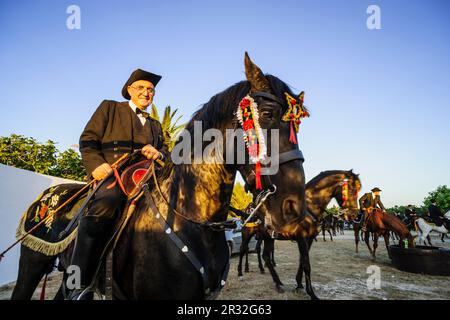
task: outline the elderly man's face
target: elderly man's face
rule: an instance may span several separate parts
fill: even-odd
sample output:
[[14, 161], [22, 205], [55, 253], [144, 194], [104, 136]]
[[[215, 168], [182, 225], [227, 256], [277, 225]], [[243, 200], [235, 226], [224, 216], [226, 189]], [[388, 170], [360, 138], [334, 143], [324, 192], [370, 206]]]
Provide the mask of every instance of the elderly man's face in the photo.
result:
[[376, 191], [372, 193], [376, 196], [379, 196], [380, 194], [380, 192], [378, 191]]
[[154, 94], [155, 93], [154, 89], [154, 85], [149, 81], [145, 80], [139, 80], [132, 83], [128, 88], [128, 92], [130, 95], [131, 99], [135, 105], [141, 109], [145, 109], [148, 105], [152, 103]]

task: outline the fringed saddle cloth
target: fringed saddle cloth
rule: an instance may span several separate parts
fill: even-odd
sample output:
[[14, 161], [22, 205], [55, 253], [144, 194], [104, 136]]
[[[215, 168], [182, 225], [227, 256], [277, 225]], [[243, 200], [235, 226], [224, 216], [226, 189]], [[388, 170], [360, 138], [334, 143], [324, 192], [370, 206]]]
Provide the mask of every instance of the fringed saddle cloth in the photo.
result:
[[[86, 192], [74, 199], [29, 235], [23, 239], [23, 245], [35, 251], [51, 256], [56, 255], [64, 251], [76, 237], [78, 220], [77, 217], [82, 214], [83, 209], [89, 193]], [[16, 234], [17, 238], [21, 237], [38, 224], [41, 220], [46, 218], [53, 211], [83, 188], [85, 184], [70, 183], [54, 186], [47, 189], [37, 198], [23, 215], [19, 223]], [[143, 160], [126, 167], [121, 174], [120, 179], [116, 179], [115, 183], [119, 183], [124, 193], [131, 199], [137, 195], [140, 191], [143, 183], [147, 181], [152, 186], [149, 169], [151, 162], [150, 160]], [[160, 172], [157, 169], [157, 176]], [[75, 221], [71, 222], [75, 217]]]
[[[67, 226], [71, 220], [84, 203], [88, 194], [86, 193], [73, 200], [59, 211], [46, 220], [47, 221], [35, 230], [23, 240], [22, 244], [27, 247], [33, 250], [49, 256], [57, 255], [66, 249], [71, 242], [76, 238], [77, 228], [73, 230], [63, 238], [61, 239], [59, 235]], [[78, 192], [86, 184], [71, 183], [67, 184], [62, 184], [51, 187], [45, 190], [31, 205], [23, 215], [19, 223], [16, 233], [17, 238], [21, 237], [49, 215], [62, 204]]]

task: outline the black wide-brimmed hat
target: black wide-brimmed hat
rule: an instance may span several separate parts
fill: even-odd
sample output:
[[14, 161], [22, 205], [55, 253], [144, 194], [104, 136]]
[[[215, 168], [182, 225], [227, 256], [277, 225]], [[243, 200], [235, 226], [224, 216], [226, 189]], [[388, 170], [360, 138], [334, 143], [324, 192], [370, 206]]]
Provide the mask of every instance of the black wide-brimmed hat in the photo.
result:
[[133, 82], [140, 80], [146, 80], [151, 82], [155, 87], [162, 77], [162, 76], [154, 74], [150, 72], [140, 69], [136, 69], [130, 76], [123, 87], [122, 92], [122, 96], [127, 100], [131, 99], [127, 89]]
[[374, 188], [370, 191], [375, 192], [381, 192], [382, 190], [377, 187]]

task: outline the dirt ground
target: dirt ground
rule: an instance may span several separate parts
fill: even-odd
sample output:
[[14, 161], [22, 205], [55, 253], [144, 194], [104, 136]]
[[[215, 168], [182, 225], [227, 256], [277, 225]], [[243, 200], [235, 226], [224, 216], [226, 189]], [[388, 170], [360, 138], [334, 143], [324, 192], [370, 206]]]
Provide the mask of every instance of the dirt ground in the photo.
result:
[[[369, 252], [365, 244], [360, 245], [360, 253], [356, 255], [352, 231], [346, 231], [346, 235], [339, 235], [332, 243], [328, 237], [325, 243], [320, 236], [318, 243], [314, 242], [311, 252], [312, 282], [316, 295], [322, 299], [421, 299], [425, 300], [436, 299], [450, 299], [450, 277], [415, 274], [400, 271], [392, 267], [383, 242], [380, 238], [377, 260], [373, 262], [369, 256]], [[293, 293], [296, 286], [295, 277], [297, 271], [299, 256], [296, 244], [289, 241], [276, 241], [275, 259], [277, 264], [276, 269], [284, 285], [285, 293], [280, 294], [276, 291], [268, 269], [263, 275], [259, 273], [256, 254], [250, 254], [249, 258], [250, 266], [250, 272], [245, 274], [241, 280], [237, 275], [238, 256], [233, 256], [231, 260], [231, 267], [227, 282], [218, 299], [230, 299], [255, 300], [259, 299], [278, 300], [299, 300], [310, 299], [304, 291], [299, 294]], [[368, 290], [367, 285], [368, 274], [366, 269], [372, 265], [379, 266], [381, 271], [381, 289]], [[51, 299], [57, 291], [61, 277], [58, 273], [49, 277], [46, 298]], [[9, 299], [14, 283], [0, 287], [0, 299]], [[447, 239], [444, 245], [438, 239], [433, 237], [433, 244], [450, 248], [450, 241]], [[37, 289], [33, 298], [38, 300], [41, 290]]]

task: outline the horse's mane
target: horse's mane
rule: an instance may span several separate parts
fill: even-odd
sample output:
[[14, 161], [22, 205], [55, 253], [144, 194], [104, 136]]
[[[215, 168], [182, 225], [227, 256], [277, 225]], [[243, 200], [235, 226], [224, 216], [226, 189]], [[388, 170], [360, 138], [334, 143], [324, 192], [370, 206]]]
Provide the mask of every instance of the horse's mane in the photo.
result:
[[319, 183], [323, 178], [337, 174], [343, 174], [348, 178], [352, 178], [359, 181], [359, 176], [351, 171], [339, 170], [329, 170], [327, 171], [323, 171], [308, 182], [307, 183], [305, 187], [307, 189]]
[[[194, 121], [201, 121], [203, 130], [214, 128], [221, 129], [225, 120], [232, 118], [241, 99], [250, 92], [250, 83], [247, 81], [242, 81], [233, 85], [221, 92], [215, 95], [206, 103], [202, 105], [200, 109], [196, 111], [191, 119], [184, 128], [189, 131], [192, 136], [194, 126], [193, 128]], [[295, 97], [295, 95], [287, 84], [275, 76], [269, 74], [265, 76], [269, 83], [273, 94], [284, 101], [284, 92], [286, 92]], [[283, 104], [283, 112], [287, 111], [287, 104]]]

